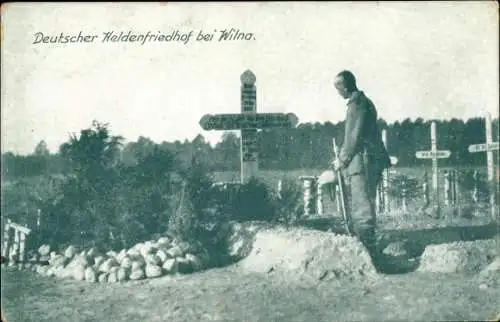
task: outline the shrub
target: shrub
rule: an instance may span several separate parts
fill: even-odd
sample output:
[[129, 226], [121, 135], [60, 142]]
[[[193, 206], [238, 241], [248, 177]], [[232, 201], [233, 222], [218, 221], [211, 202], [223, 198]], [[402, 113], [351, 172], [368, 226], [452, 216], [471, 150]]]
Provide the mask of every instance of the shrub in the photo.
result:
[[277, 219], [276, 205], [271, 192], [268, 186], [260, 180], [252, 177], [248, 182], [240, 186], [233, 198], [230, 202], [232, 203], [232, 219], [240, 221], [249, 221], [253, 220], [272, 221]]
[[282, 182], [282, 189], [280, 195], [275, 194], [274, 198], [276, 215], [275, 216], [278, 220], [287, 224], [291, 224], [300, 219], [304, 215], [303, 192], [301, 185], [297, 181], [293, 180], [284, 179]]

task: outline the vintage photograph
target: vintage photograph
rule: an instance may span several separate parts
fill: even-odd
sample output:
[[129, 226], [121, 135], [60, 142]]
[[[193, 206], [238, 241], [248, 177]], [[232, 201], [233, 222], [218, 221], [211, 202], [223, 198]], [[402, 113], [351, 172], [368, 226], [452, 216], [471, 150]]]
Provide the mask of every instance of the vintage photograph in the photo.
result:
[[1, 322], [114, 321], [498, 321], [500, 317], [499, 12], [497, 1], [341, 2], [214, 2], [4, 3], [1, 9]]

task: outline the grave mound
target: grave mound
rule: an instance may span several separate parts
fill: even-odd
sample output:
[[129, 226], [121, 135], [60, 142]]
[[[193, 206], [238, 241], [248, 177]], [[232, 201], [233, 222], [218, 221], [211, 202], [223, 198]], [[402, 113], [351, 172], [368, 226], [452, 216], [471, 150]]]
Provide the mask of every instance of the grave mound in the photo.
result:
[[487, 288], [500, 288], [500, 257], [496, 257], [489, 265], [482, 269], [477, 276], [478, 280], [479, 287], [484, 289]]
[[497, 252], [497, 243], [494, 239], [488, 240], [464, 241], [435, 245], [428, 245], [421, 257], [418, 271], [422, 272], [445, 273], [477, 273], [493, 262]]
[[[264, 228], [253, 226], [250, 233], [247, 229], [246, 234], [240, 232], [241, 239], [247, 239], [247, 245], [242, 248], [244, 258], [236, 264], [237, 268], [249, 273], [271, 273], [292, 278], [311, 280], [328, 280], [341, 278], [356, 279], [373, 278], [377, 276], [376, 270], [367, 251], [361, 243], [353, 237], [303, 228], [294, 228], [276, 227]], [[248, 238], [249, 233], [252, 237], [250, 241]]]

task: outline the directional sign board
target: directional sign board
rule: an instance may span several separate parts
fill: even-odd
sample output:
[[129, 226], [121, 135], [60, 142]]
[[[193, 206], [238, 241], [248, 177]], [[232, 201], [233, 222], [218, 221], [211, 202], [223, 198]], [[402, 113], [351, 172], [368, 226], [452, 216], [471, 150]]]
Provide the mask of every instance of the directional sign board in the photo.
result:
[[282, 113], [261, 113], [257, 114], [223, 114], [211, 115], [209, 114], [202, 117], [199, 123], [204, 130], [233, 130], [252, 129], [275, 128], [292, 128], [296, 126], [298, 122], [298, 118], [295, 114], [291, 113], [286, 114]]
[[451, 151], [447, 150], [441, 150], [437, 151], [417, 151], [415, 154], [416, 158], [423, 159], [434, 159], [434, 158], [438, 159], [442, 158], [446, 158], [450, 157], [451, 153]]
[[492, 143], [485, 144], [487, 143], [479, 144], [470, 145], [468, 148], [469, 153], [484, 152], [490, 151], [499, 150], [499, 142], [492, 142]]

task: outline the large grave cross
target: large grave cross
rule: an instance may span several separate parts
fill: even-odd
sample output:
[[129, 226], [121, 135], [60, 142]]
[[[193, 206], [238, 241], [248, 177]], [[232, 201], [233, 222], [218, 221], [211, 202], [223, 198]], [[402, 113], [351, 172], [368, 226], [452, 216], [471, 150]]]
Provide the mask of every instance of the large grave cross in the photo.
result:
[[258, 170], [258, 141], [257, 132], [259, 129], [276, 128], [292, 128], [296, 126], [298, 122], [298, 118], [295, 114], [291, 113], [286, 114], [282, 113], [257, 113], [256, 104], [256, 86], [255, 88], [256, 77], [250, 70], [246, 70], [240, 77], [241, 83], [241, 114], [219, 114], [215, 115], [207, 114], [202, 117], [199, 123], [204, 130], [241, 130], [241, 136], [240, 154], [241, 164], [241, 182], [244, 183], [257, 174]]
[[451, 156], [451, 151], [447, 150], [437, 150], [437, 142], [436, 123], [432, 121], [431, 126], [431, 151], [417, 151], [415, 155], [417, 159], [432, 159], [433, 176], [432, 181], [433, 188], [436, 193], [438, 190], [438, 165], [437, 163], [438, 159], [447, 158]]

